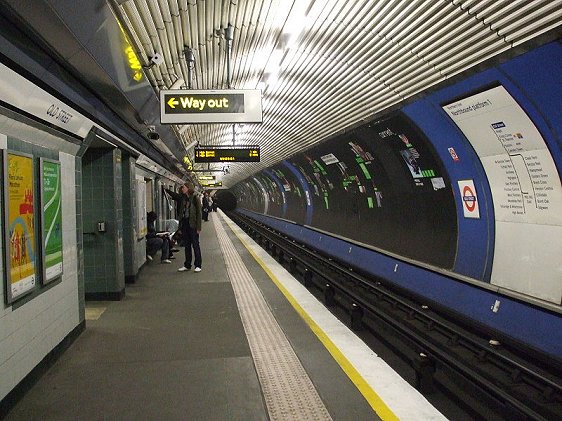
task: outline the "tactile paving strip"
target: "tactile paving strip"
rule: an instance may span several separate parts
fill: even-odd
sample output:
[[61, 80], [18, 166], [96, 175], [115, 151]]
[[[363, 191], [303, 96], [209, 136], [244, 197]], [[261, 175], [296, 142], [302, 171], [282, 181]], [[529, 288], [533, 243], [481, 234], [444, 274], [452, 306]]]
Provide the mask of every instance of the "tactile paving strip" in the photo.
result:
[[271, 421], [282, 420], [332, 420], [314, 386], [269, 308], [259, 289], [228, 236], [219, 219], [215, 217], [213, 220], [220, 246], [224, 256], [228, 274], [232, 284], [238, 306], [270, 417]]

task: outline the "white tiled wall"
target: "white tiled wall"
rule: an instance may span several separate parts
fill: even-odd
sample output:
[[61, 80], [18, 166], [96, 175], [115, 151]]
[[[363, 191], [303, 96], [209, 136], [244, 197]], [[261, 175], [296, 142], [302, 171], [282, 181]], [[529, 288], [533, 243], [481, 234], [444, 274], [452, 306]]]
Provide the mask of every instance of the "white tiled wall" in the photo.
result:
[[[0, 304], [0, 399], [4, 398], [35, 366], [79, 324], [78, 276], [76, 230], [75, 156], [60, 152], [59, 157], [61, 164], [62, 179], [63, 273], [61, 282], [15, 310], [5, 304]], [[0, 265], [0, 293], [4, 296], [4, 268]]]

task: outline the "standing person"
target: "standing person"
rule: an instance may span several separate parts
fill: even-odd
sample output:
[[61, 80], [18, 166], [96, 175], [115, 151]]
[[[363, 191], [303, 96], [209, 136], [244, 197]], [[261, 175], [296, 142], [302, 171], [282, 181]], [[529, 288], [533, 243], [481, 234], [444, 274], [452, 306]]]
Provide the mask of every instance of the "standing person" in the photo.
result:
[[209, 197], [208, 192], [204, 192], [202, 200], [202, 218], [204, 221], [208, 221], [208, 218], [210, 210]]
[[185, 247], [185, 261], [183, 266], [177, 270], [181, 272], [190, 270], [192, 262], [192, 249], [193, 249], [195, 272], [200, 272], [202, 265], [202, 259], [199, 240], [202, 222], [202, 202], [199, 196], [195, 191], [194, 185], [190, 183], [184, 183], [181, 188], [181, 193], [177, 193], [167, 189], [165, 190], [178, 204], [179, 229], [181, 232]]
[[215, 195], [213, 201], [212, 207], [214, 212], [217, 212], [218, 204], [217, 195]]

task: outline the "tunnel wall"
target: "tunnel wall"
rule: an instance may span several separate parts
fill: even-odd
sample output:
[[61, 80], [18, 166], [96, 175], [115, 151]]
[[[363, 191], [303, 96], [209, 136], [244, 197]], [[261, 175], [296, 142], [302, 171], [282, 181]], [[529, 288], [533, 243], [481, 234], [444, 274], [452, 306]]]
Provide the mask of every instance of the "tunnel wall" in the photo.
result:
[[[418, 266], [382, 253], [378, 253], [371, 250], [298, 224], [247, 210], [237, 210], [309, 246], [320, 250], [336, 259], [343, 259], [358, 270], [368, 274], [370, 273], [409, 291], [426, 300], [426, 304], [439, 306], [465, 317], [470, 317], [476, 324], [495, 331], [498, 335], [503, 336], [532, 347], [562, 361], [562, 352], [560, 345], [562, 338], [562, 319], [559, 314], [506, 296], [491, 290], [484, 289], [474, 285], [455, 281], [443, 274], [429, 271]], [[497, 300], [501, 304], [497, 313], [491, 310]]]
[[[405, 288], [515, 338], [562, 357], [560, 330], [551, 332], [551, 326], [560, 327], [559, 307], [562, 295], [562, 188], [559, 181], [562, 171], [561, 132], [562, 77], [559, 71], [562, 61], [562, 45], [558, 42], [553, 42], [430, 93], [392, 113], [311, 148], [243, 181], [233, 188], [240, 208], [252, 211], [270, 225], [279, 225], [288, 233], [369, 273], [387, 278]], [[496, 300], [500, 301], [500, 309], [493, 310]]]

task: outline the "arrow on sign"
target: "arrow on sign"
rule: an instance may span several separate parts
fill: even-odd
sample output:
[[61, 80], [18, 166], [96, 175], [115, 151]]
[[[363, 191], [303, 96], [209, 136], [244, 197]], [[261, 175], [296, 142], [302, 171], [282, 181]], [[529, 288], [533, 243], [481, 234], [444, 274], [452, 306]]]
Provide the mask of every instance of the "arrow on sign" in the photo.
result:
[[172, 97], [167, 103], [173, 110], [177, 104], [178, 105], [179, 105], [179, 101], [175, 100], [175, 97]]

